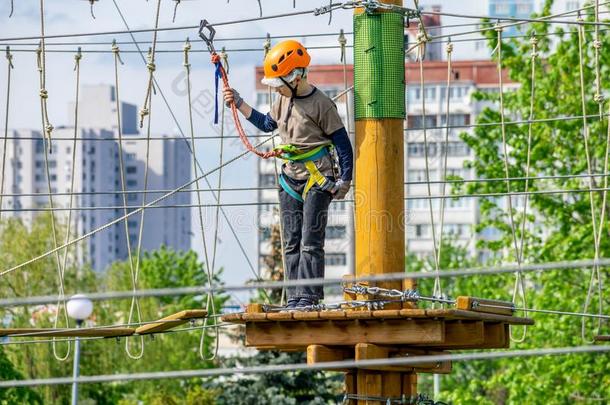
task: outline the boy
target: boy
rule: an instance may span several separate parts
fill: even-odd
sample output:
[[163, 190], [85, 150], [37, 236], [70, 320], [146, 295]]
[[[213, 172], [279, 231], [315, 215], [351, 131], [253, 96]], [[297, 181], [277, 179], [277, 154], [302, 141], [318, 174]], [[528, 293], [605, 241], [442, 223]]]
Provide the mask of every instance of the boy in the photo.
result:
[[[343, 199], [349, 190], [352, 178], [353, 164], [353, 154], [350, 140], [333, 101], [307, 82], [307, 71], [311, 58], [302, 44], [293, 40], [279, 42], [270, 50], [265, 59], [263, 84], [273, 87], [279, 95], [270, 112], [265, 115], [255, 110], [242, 100], [238, 92], [232, 89], [224, 88], [224, 99], [227, 104], [234, 102], [239, 110], [248, 120], [262, 131], [271, 132], [278, 128], [286, 162], [282, 166], [282, 172], [279, 180], [281, 187], [279, 195], [281, 219], [283, 225], [286, 274], [287, 280], [298, 280], [324, 277], [324, 241], [329, 205], [332, 199]], [[290, 310], [318, 304], [323, 297], [323, 286], [288, 287], [286, 308]], [[334, 179], [333, 160], [329, 152], [329, 147], [334, 147], [339, 160], [340, 178]]]

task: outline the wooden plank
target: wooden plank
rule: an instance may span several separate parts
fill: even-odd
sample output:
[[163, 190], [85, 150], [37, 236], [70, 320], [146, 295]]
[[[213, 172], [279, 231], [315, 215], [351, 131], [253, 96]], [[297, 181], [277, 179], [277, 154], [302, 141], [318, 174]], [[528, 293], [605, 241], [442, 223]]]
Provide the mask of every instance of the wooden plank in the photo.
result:
[[161, 319], [157, 322], [144, 325], [136, 328], [136, 333], [141, 335], [155, 333], [171, 329], [175, 327], [186, 323], [193, 319], [200, 319], [207, 316], [207, 311], [202, 309], [198, 310], [187, 310], [176, 313]]
[[[397, 358], [403, 358], [411, 356], [423, 356], [433, 354], [447, 354], [444, 352], [432, 352], [414, 349], [399, 349], [362, 343], [355, 346], [355, 360], [374, 359]], [[363, 369], [372, 370], [394, 372], [418, 372], [442, 374], [447, 374], [451, 372], [451, 361], [439, 362], [422, 363], [415, 365], [399, 365], [377, 366], [370, 366], [358, 367]]]
[[484, 323], [481, 321], [444, 321], [445, 329], [445, 334], [444, 341], [439, 343], [427, 344], [417, 343], [416, 346], [436, 347], [445, 349], [450, 348], [477, 348], [484, 344], [485, 334]]
[[270, 321], [289, 321], [294, 320], [293, 316], [293, 312], [271, 312], [267, 314], [267, 319]]
[[[353, 370], [348, 371], [350, 372], [345, 373], [345, 377], [344, 379], [345, 383], [344, 387], [345, 389], [345, 393], [352, 394], [357, 394], [357, 371]], [[356, 405], [356, 400], [349, 399], [344, 405]]]
[[264, 309], [263, 304], [253, 303], [249, 304], [248, 304], [246, 308], [246, 313], [261, 313], [265, 312]]
[[[327, 346], [319, 345], [311, 345], [307, 347], [307, 365], [313, 365], [319, 363], [329, 362], [336, 361], [341, 361], [354, 358], [353, 351], [341, 348], [332, 348]], [[349, 372], [349, 369], [334, 369], [337, 371]]]
[[512, 316], [507, 316], [503, 315], [461, 310], [454, 309], [444, 310], [449, 312], [447, 316], [456, 319], [473, 319], [489, 321], [497, 321], [515, 325], [534, 325], [534, 320], [529, 318], [525, 318]]
[[222, 322], [238, 323], [242, 323], [244, 322], [241, 318], [241, 314], [239, 313], [229, 313], [231, 314], [226, 314], [221, 317]]
[[248, 322], [263, 322], [268, 320], [268, 313], [264, 313], [262, 312], [260, 313], [242, 313], [241, 317], [243, 321]]
[[481, 348], [488, 349], [497, 348], [510, 348], [510, 340], [508, 330], [509, 325], [501, 323], [490, 323], [486, 322], [484, 325], [485, 333], [484, 342], [482, 346], [477, 348]]
[[388, 319], [394, 319], [401, 318], [400, 310], [394, 309], [386, 309], [382, 310], [377, 310], [372, 312], [372, 314], [373, 318]]
[[599, 335], [594, 338], [595, 341], [610, 341], [610, 335]]
[[320, 319], [335, 320], [341, 320], [346, 319], [347, 313], [346, 315], [346, 311], [342, 310], [333, 310], [331, 311], [324, 311], [320, 312]]
[[364, 322], [342, 321], [325, 321], [291, 322], [274, 322], [246, 323], [246, 346], [271, 346], [282, 347], [305, 346], [317, 344], [333, 346], [342, 345], [355, 345], [359, 343], [393, 344], [438, 344], [444, 341], [445, 334], [443, 323], [438, 321], [422, 320], [415, 320], [406, 322], [402, 320], [393, 320]]
[[400, 310], [400, 315], [404, 318], [425, 318], [427, 317], [426, 310], [424, 309], [404, 309]]
[[306, 312], [298, 312], [298, 311], [293, 313], [293, 318], [296, 320], [310, 321], [314, 320], [318, 320], [320, 317], [320, 315], [318, 311]]
[[[504, 301], [484, 299], [466, 296], [459, 296], [456, 300], [456, 309], [496, 314], [512, 316], [514, 312], [514, 307], [513, 303]], [[490, 305], [493, 307], [486, 306], [484, 305]]]
[[33, 338], [40, 337], [115, 337], [130, 336], [134, 334], [137, 329], [131, 328], [112, 327], [114, 328], [85, 328], [81, 329], [77, 328], [8, 328], [0, 329], [0, 337], [19, 335], [27, 335], [25, 337]]
[[372, 311], [364, 310], [359, 311], [353, 310], [349, 310], [351, 311], [346, 311], [346, 318], [349, 319], [368, 319], [372, 318]]
[[417, 374], [413, 373], [402, 373], [402, 392], [407, 398], [412, 397], [417, 395]]

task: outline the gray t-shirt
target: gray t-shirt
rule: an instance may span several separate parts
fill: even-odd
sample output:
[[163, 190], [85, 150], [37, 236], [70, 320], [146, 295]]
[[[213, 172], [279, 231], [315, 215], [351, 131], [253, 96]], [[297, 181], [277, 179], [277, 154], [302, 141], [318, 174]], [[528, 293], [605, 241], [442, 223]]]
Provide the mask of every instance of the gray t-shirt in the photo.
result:
[[[291, 114], [286, 121], [290, 101], [289, 97], [279, 96], [269, 114], [277, 123], [282, 144], [291, 144], [305, 152], [321, 145], [331, 145], [330, 135], [344, 126], [334, 102], [321, 91], [314, 88], [313, 92], [308, 95], [295, 97]], [[284, 173], [289, 177], [299, 180], [307, 179], [309, 175], [303, 163], [293, 162], [287, 162], [283, 168]], [[333, 176], [333, 163], [328, 155], [314, 162], [322, 174], [326, 176]]]

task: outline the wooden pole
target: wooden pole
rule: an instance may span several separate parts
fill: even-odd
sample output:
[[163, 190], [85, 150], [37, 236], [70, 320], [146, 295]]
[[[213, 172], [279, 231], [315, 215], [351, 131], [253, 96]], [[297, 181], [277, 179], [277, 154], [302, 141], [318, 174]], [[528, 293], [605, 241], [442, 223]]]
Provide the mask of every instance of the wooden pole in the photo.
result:
[[[389, 26], [376, 14], [363, 15], [364, 9], [356, 9], [354, 15], [355, 40], [354, 45], [355, 99], [355, 148], [356, 152], [355, 189], [355, 276], [364, 276], [404, 271], [405, 265], [404, 157], [404, 124], [406, 116], [404, 101], [404, 41], [402, 45], [403, 58], [395, 55], [402, 43], [388, 44], [387, 38], [399, 39], [404, 37], [404, 25], [400, 22]], [[346, 373], [346, 388], [348, 393], [354, 393], [361, 397], [371, 397], [399, 398], [404, 395], [408, 398], [416, 394], [417, 376], [413, 373], [362, 370]], [[397, 289], [412, 288], [415, 283], [398, 281], [376, 282], [379, 287]], [[357, 400], [350, 404], [367, 405], [382, 403], [378, 401]], [[402, 77], [397, 77], [396, 66], [388, 66], [392, 63], [401, 65]], [[402, 6], [402, 0], [385, 0], [386, 3]], [[377, 107], [383, 101], [390, 101], [391, 106], [387, 108]], [[394, 56], [392, 61], [386, 59], [388, 48]], [[395, 97], [395, 100], [383, 100], [384, 97]], [[367, 30], [359, 36], [358, 29]], [[365, 17], [377, 21], [364, 21]], [[388, 82], [388, 76], [394, 77]]]

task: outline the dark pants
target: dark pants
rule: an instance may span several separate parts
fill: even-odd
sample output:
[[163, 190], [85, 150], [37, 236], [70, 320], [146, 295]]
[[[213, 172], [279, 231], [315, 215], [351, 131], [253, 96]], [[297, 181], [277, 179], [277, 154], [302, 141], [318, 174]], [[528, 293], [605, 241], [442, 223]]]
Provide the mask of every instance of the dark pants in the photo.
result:
[[[316, 184], [309, 191], [304, 202], [297, 201], [282, 189], [280, 189], [280, 203], [285, 252], [285, 279], [290, 280], [298, 280], [324, 277], [324, 249], [325, 229], [327, 224], [328, 210], [332, 197], [328, 191], [323, 191]], [[323, 286], [300, 286], [287, 288], [287, 299], [296, 298], [322, 299], [324, 295]], [[285, 176], [286, 181], [298, 194], [302, 194], [306, 182], [294, 180]]]

